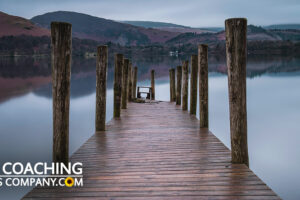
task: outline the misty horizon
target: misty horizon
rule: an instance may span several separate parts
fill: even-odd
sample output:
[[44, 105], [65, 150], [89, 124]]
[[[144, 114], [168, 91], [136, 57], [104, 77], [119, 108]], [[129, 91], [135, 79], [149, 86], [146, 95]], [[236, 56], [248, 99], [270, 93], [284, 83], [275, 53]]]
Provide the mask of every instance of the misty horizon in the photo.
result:
[[[62, 12], [70, 12], [82, 14], [88, 15], [94, 17], [101, 18], [114, 21], [117, 22], [123, 23], [130, 22], [147, 22], [162, 23], [171, 24], [188, 27], [193, 28], [224, 28], [224, 24], [223, 26], [190, 26], [183, 24], [176, 23], [164, 21], [155, 21], [151, 20], [147, 21], [143, 20], [117, 20], [106, 18], [99, 16], [89, 15], [91, 14], [78, 12], [75, 11], [59, 10], [48, 12], [43, 13], [32, 17], [31, 18], [27, 18], [22, 16], [16, 15], [10, 14], [12, 13], [7, 13], [1, 10], [0, 11], [1, 12], [3, 12], [7, 14], [15, 16], [22, 17], [26, 19], [30, 20], [35, 17], [49, 13]], [[262, 27], [266, 26], [277, 25], [296, 25], [300, 24], [300, 22], [298, 23], [291, 23], [287, 22], [287, 23], [275, 23], [263, 25], [255, 24], [247, 24], [249, 25], [262, 26]], [[225, 22], [225, 19], [224, 20]]]
[[117, 0], [112, 2], [88, 0], [83, 3], [77, 0], [71, 1], [70, 0], [62, 1], [55, 0], [51, 1], [25, 0], [22, 1], [18, 0], [0, 0], [1, 11], [13, 15], [30, 19], [35, 16], [57, 11], [68, 11], [80, 13], [102, 18], [109, 19], [116, 21], [146, 21], [170, 23], [192, 27], [223, 27], [225, 19], [230, 18], [242, 17], [248, 19], [248, 24], [252, 24], [260, 26], [266, 26], [276, 24], [299, 24], [300, 11], [300, 1], [290, 0], [285, 1], [281, 0], [275, 2], [270, 0], [263, 1], [254, 0], [250, 2], [243, 2], [236, 0], [230, 0], [226, 2], [218, 0], [212, 0], [208, 2], [192, 0], [188, 2], [184, 2], [180, 0], [168, 0], [161, 2], [156, 0], [149, 2], [150, 1], [130, 0], [126, 1]]

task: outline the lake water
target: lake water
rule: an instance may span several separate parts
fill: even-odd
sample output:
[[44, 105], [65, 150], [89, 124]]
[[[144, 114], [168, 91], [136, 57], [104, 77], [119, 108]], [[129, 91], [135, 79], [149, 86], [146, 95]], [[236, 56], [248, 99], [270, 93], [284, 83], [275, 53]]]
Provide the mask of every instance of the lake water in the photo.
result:
[[[248, 142], [250, 161], [250, 168], [283, 199], [300, 199], [300, 58], [262, 55], [262, 56], [248, 56], [247, 73]], [[51, 70], [49, 58], [21, 58], [0, 58], [0, 166], [5, 162], [51, 162], [52, 156], [52, 108], [51, 85]], [[95, 108], [95, 59], [73, 58], [71, 88], [70, 119], [70, 155], [80, 147], [94, 132]], [[225, 60], [224, 56], [211, 56], [209, 60], [209, 113], [210, 129], [226, 146], [230, 147], [228, 91]], [[185, 57], [180, 58], [172, 57], [147, 57], [145, 58], [132, 58], [133, 64], [138, 66], [138, 85], [150, 85], [150, 69], [156, 69], [156, 99], [169, 101], [169, 68], [179, 65]], [[112, 118], [113, 102], [113, 59], [109, 60], [107, 99], [107, 122]], [[32, 188], [12, 188], [0, 187], [0, 199], [19, 199]]]

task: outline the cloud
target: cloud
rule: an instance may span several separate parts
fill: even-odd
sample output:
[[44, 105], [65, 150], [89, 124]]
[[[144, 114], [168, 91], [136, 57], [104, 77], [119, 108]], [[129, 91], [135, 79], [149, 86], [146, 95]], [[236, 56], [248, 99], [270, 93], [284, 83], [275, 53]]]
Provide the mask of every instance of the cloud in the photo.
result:
[[72, 11], [84, 13], [100, 17], [117, 20], [142, 20], [170, 22], [185, 25], [198, 27], [211, 26], [224, 26], [224, 19], [232, 17], [247, 17], [249, 23], [259, 25], [265, 25], [279, 23], [299, 23], [300, 15], [300, 0], [253, 0], [249, 1], [241, 0], [165, 0], [87, 0], [53, 0], [49, 1], [45, 0], [0, 0], [0, 7], [3, 12], [28, 18], [48, 12], [60, 10]]

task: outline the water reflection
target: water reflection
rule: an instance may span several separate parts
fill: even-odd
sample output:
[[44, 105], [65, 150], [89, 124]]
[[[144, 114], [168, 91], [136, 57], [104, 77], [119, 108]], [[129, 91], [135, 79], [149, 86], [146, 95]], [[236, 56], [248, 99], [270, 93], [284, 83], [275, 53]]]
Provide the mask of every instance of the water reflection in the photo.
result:
[[[32, 92], [37, 95], [51, 98], [51, 66], [49, 57], [18, 57], [14, 58], [10, 57], [0, 58], [0, 102], [18, 95], [23, 95], [27, 93]], [[285, 57], [262, 55], [260, 56], [249, 56], [247, 66], [247, 76], [252, 78], [263, 74], [270, 73], [294, 72], [300, 70], [300, 57]], [[86, 59], [78, 57], [72, 58], [71, 98], [75, 98], [92, 94], [95, 90], [95, 59]], [[151, 69], [156, 70], [157, 78], [162, 77], [168, 77], [170, 67], [174, 67], [181, 64], [182, 60], [190, 58], [187, 55], [179, 58], [175, 57], [153, 57], [142, 57], [132, 58], [133, 65], [139, 67], [138, 74], [139, 81], [149, 79], [149, 74]], [[209, 71], [226, 74], [226, 64], [225, 56], [219, 56], [211, 56], [209, 59]], [[109, 89], [113, 87], [113, 60], [112, 57], [109, 61], [108, 80], [108, 87]]]
[[[299, 156], [300, 151], [297, 147], [300, 141], [300, 127], [298, 122], [300, 117], [300, 58], [294, 57], [274, 57], [265, 55], [263, 56], [249, 56], [247, 67], [247, 85], [250, 167], [276, 192], [285, 199], [299, 199], [300, 175], [298, 171], [300, 164]], [[51, 161], [52, 143], [51, 67], [49, 58], [0, 58], [0, 131], [2, 139], [0, 143], [0, 164], [9, 161], [13, 162], [17, 161], [26, 162]], [[73, 58], [72, 68], [71, 89], [70, 122], [70, 155], [94, 133], [95, 108], [95, 59]], [[211, 56], [209, 60], [209, 94], [210, 126], [212, 131], [228, 146], [230, 146], [228, 97], [225, 56]], [[169, 101], [169, 68], [179, 65], [185, 57], [178, 58], [172, 57], [151, 57], [133, 58], [133, 65], [139, 66], [138, 77], [138, 85], [150, 85], [150, 69], [156, 69], [156, 99]], [[113, 102], [113, 60], [109, 59], [109, 63], [107, 91], [107, 120], [112, 118]], [[11, 198], [18, 199], [24, 195], [28, 189], [13, 188], [0, 188], [0, 198], [7, 199]]]

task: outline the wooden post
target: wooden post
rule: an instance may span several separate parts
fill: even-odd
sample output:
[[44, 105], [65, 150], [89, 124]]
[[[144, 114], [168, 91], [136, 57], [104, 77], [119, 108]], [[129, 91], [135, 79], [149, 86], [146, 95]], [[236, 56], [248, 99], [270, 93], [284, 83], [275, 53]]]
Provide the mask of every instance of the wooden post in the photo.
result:
[[176, 105], [181, 105], [181, 89], [182, 85], [181, 87], [182, 83], [181, 85], [182, 81], [182, 68], [181, 66], [177, 66], [176, 70], [178, 71], [176, 73], [177, 77], [176, 93]]
[[128, 74], [128, 101], [131, 102], [132, 100], [132, 94], [133, 92], [132, 93], [133, 86], [132, 81], [133, 83], [132, 76], [132, 70], [133, 72], [132, 68], [132, 64], [130, 61], [129, 65]]
[[106, 112], [106, 89], [107, 75], [108, 55], [108, 50], [107, 46], [99, 46], [97, 50], [96, 71], [96, 107], [95, 126], [95, 130], [98, 131], [103, 131], [105, 130]]
[[175, 102], [176, 100], [175, 80], [175, 68], [174, 70], [173, 68], [169, 70], [170, 78], [170, 102]]
[[58, 22], [51, 22], [51, 44], [52, 48], [51, 52], [52, 74], [52, 85], [53, 107], [53, 162], [61, 162], [67, 164], [69, 160], [69, 116], [70, 94], [70, 85], [71, 67], [72, 45], [72, 25], [68, 23]]
[[226, 54], [227, 58], [228, 78], [229, 94], [230, 114], [230, 121], [231, 143], [231, 147], [232, 163], [243, 163], [249, 166], [248, 150], [247, 139], [247, 117], [246, 94], [246, 67], [247, 45], [247, 19], [241, 18], [235, 18], [231, 19], [227, 19], [225, 22], [226, 42]]
[[200, 128], [208, 128], [209, 124], [209, 121], [208, 116], [209, 118], [208, 109], [208, 46], [204, 44], [202, 44], [198, 46], [198, 53], [199, 73], [199, 99], [200, 119]]
[[188, 61], [184, 61], [183, 64], [182, 69], [183, 73], [182, 80], [182, 110], [187, 110], [188, 108], [188, 88], [189, 74], [189, 70]]
[[197, 55], [192, 55], [191, 58], [191, 70], [190, 87], [190, 114], [192, 115], [196, 115], [197, 105], [197, 93], [198, 75], [198, 62]]
[[155, 100], [155, 70], [151, 70], [151, 87], [152, 91], [151, 100]]
[[140, 89], [140, 87], [138, 87], [137, 90], [137, 98], [141, 98]]
[[122, 109], [126, 109], [127, 108], [128, 92], [127, 94], [128, 90], [128, 77], [129, 63], [129, 59], [124, 59], [123, 73], [122, 84], [122, 103], [121, 107]]
[[136, 97], [137, 93], [136, 95], [137, 85], [137, 71], [138, 71], [137, 67], [134, 67], [133, 76], [133, 83], [132, 87], [133, 85], [132, 93], [132, 97], [135, 99], [137, 96]]
[[114, 118], [118, 118], [120, 117], [121, 109], [121, 102], [122, 84], [122, 80], [123, 62], [123, 55], [121, 54], [117, 54], [116, 53], [114, 63], [115, 61], [114, 72]]

